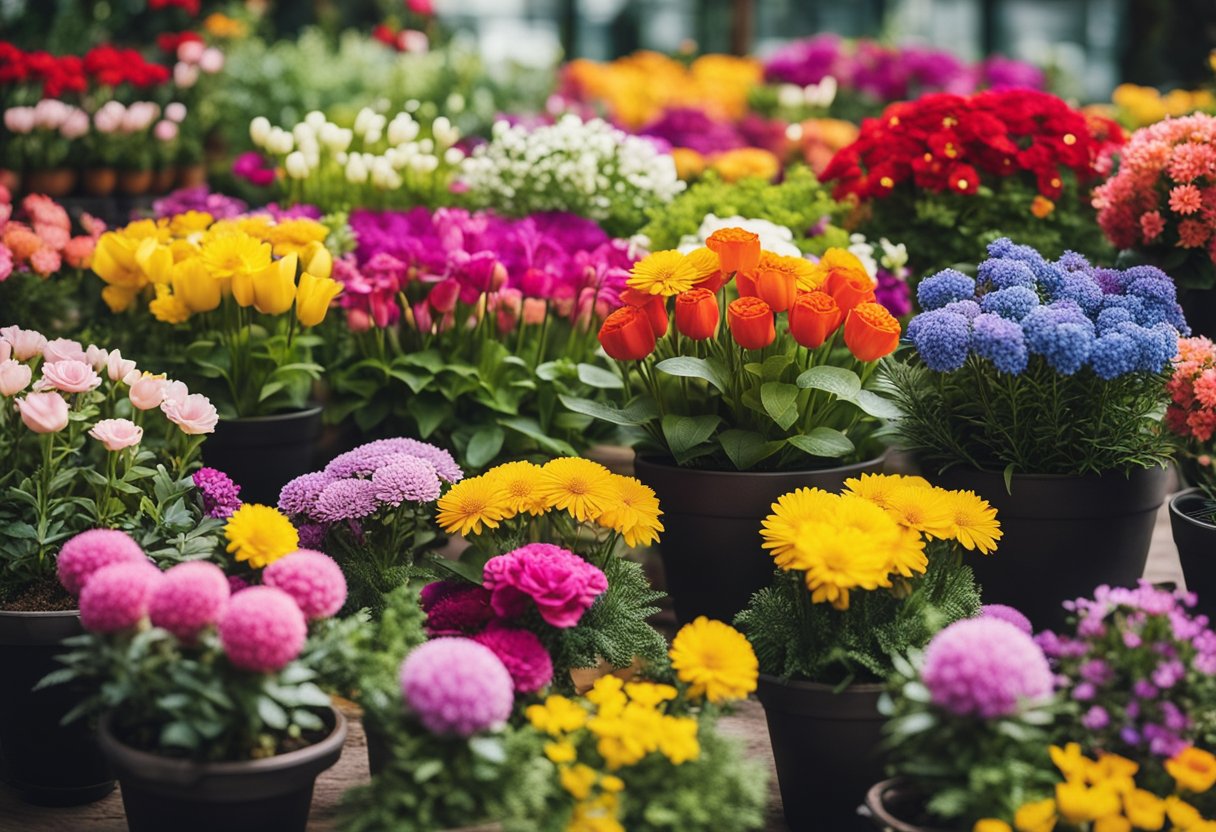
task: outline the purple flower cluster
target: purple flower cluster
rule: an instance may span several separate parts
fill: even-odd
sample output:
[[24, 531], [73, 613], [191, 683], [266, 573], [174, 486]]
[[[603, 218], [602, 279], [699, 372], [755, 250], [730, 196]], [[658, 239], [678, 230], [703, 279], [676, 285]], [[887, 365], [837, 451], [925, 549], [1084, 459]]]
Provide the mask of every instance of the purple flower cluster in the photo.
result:
[[664, 110], [659, 117], [643, 127], [637, 134], [661, 140], [665, 145], [665, 150], [675, 147], [690, 148], [703, 155], [710, 155], [742, 147], [748, 143], [730, 122], [714, 119], [698, 107], [672, 107]]
[[193, 474], [193, 482], [200, 492], [203, 500], [204, 510], [208, 517], [223, 519], [230, 517], [242, 504], [239, 494], [240, 486], [235, 484], [226, 474], [214, 468], [204, 467]]
[[1031, 636], [1009, 621], [989, 614], [978, 618], [960, 620], [940, 631], [926, 647], [921, 677], [935, 705], [957, 716], [993, 719], [1016, 714], [1024, 705], [1040, 703], [1050, 698], [1052, 691], [1052, 675], [1046, 658]]
[[851, 47], [836, 34], [822, 34], [788, 44], [774, 54], [765, 64], [765, 78], [770, 82], [806, 86], [819, 83], [828, 76], [835, 78], [842, 90], [855, 91], [879, 102], [903, 100], [932, 92], [969, 94], [983, 88], [1000, 89], [1019, 88], [1042, 89], [1046, 83], [1044, 73], [1032, 65], [1000, 56], [993, 56], [978, 64], [968, 65], [949, 52], [912, 46], [892, 48], [869, 40], [859, 40]]
[[972, 356], [989, 361], [1000, 372], [1019, 376], [1037, 355], [1057, 374], [1068, 377], [1088, 367], [1104, 381], [1135, 372], [1161, 372], [1176, 354], [1178, 336], [1189, 333], [1172, 281], [1156, 267], [1140, 266], [1121, 271], [1092, 267], [1083, 257], [1070, 251], [1054, 263], [1045, 260], [1037, 251], [1002, 238], [989, 245], [989, 259], [979, 265], [976, 279], [949, 268], [922, 280], [916, 294], [924, 312], [913, 318], [906, 333], [927, 367], [938, 372], [958, 370]]
[[1093, 599], [1079, 599], [1064, 605], [1075, 614], [1075, 632], [1062, 635], [1046, 631], [1035, 638], [1053, 663], [1058, 687], [1083, 708], [1082, 725], [1092, 734], [1095, 747], [1134, 758], [1147, 754], [1166, 759], [1196, 740], [1196, 715], [1205, 705], [1216, 676], [1216, 634], [1209, 628], [1207, 616], [1191, 614], [1196, 599], [1192, 593], [1165, 591], [1143, 581], [1134, 589], [1099, 586]]
[[153, 202], [153, 211], [156, 218], [165, 218], [192, 211], [203, 212], [211, 215], [215, 220], [228, 219], [244, 214], [248, 211], [248, 205], [241, 199], [210, 191], [206, 184], [194, 187], [184, 188], [172, 192]]

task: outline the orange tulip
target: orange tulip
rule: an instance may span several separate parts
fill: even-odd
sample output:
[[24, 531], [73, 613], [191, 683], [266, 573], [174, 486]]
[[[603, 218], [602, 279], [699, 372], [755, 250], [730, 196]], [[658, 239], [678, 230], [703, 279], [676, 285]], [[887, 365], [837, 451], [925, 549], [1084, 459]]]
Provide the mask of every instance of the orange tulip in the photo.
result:
[[884, 307], [874, 302], [859, 303], [849, 311], [844, 326], [844, 342], [857, 359], [864, 362], [873, 361], [892, 353], [898, 345], [901, 332], [900, 322]]
[[657, 339], [666, 334], [669, 325], [669, 321], [666, 309], [666, 297], [661, 295], [651, 295], [631, 288], [627, 288], [620, 293], [620, 300], [626, 305], [640, 309], [645, 312]]
[[800, 294], [795, 300], [789, 311], [789, 329], [796, 342], [804, 347], [815, 349], [821, 346], [840, 325], [844, 317], [844, 313], [833, 298], [823, 291], [814, 291]]
[[655, 333], [645, 311], [637, 307], [625, 306], [614, 311], [604, 320], [599, 333], [599, 340], [605, 351], [612, 358], [623, 361], [640, 360], [646, 357], [654, 350], [656, 343]]
[[737, 343], [745, 349], [761, 349], [771, 344], [775, 339], [775, 325], [773, 311], [765, 301], [755, 297], [742, 297], [730, 303], [727, 312], [727, 321], [732, 335]]
[[736, 288], [740, 297], [758, 297], [759, 295], [755, 279], [755, 275], [742, 272], [735, 273], [735, 282]]
[[754, 280], [757, 296], [770, 305], [775, 312], [783, 312], [789, 309], [797, 293], [797, 284], [794, 274], [789, 271], [774, 269], [762, 269], [754, 275]]
[[875, 299], [874, 284], [868, 274], [863, 271], [841, 270], [835, 270], [830, 273], [826, 286], [827, 291], [836, 301], [841, 310], [847, 311], [862, 303], [873, 303]]
[[708, 289], [712, 292], [716, 292], [726, 283], [728, 275], [721, 271], [718, 256], [706, 246], [693, 251], [688, 254], [688, 260], [696, 270], [698, 274], [697, 287]]
[[761, 249], [758, 235], [737, 227], [716, 230], [706, 241], [707, 247], [718, 254], [721, 270], [725, 272], [753, 272], [759, 264]]
[[706, 288], [694, 288], [677, 296], [675, 303], [675, 318], [677, 330], [685, 336], [694, 340], [704, 340], [712, 337], [716, 332], [720, 315], [716, 295]]

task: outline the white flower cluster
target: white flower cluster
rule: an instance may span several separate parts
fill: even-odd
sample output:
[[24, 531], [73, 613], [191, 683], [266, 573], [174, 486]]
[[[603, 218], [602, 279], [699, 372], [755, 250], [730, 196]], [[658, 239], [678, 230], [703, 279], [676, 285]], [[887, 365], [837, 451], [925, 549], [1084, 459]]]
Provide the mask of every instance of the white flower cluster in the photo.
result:
[[874, 245], [861, 233], [855, 233], [850, 236], [849, 251], [860, 260], [867, 272], [872, 278], [877, 279], [879, 265], [898, 279], [905, 280], [907, 276], [906, 264], [908, 260], [905, 244], [894, 244], [884, 237], [877, 242], [882, 253], [876, 258]]
[[783, 256], [803, 257], [801, 251], [794, 242], [793, 232], [789, 228], [764, 219], [735, 216], [721, 218], [710, 212], [704, 219], [695, 235], [685, 235], [681, 240], [678, 248], [683, 254], [704, 246], [709, 236], [720, 229], [734, 227], [740, 228], [759, 235], [762, 250]]
[[669, 203], [683, 188], [671, 156], [661, 152], [650, 140], [626, 134], [600, 119], [585, 121], [574, 115], [565, 115], [556, 124], [530, 128], [501, 121], [494, 124], [491, 141], [475, 150], [464, 162], [460, 176], [476, 205], [518, 215], [541, 211], [568, 211], [599, 221], [612, 234], [627, 235], [644, 224], [648, 207]]
[[825, 77], [817, 84], [813, 84], [802, 87], [795, 84], [782, 84], [778, 86], [777, 91], [778, 102], [781, 107], [791, 109], [804, 107], [828, 109], [834, 101], [838, 90], [837, 80], [831, 75]]

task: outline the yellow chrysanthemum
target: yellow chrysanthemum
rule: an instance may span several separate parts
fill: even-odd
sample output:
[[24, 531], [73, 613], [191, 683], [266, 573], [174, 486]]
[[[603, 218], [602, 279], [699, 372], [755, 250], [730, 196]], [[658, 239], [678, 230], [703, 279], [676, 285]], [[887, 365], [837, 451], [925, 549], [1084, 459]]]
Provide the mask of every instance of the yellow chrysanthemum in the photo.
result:
[[484, 475], [463, 480], [452, 486], [438, 501], [437, 523], [450, 534], [458, 533], [464, 535], [480, 533], [484, 527], [493, 529], [498, 527], [501, 521], [514, 515], [504, 493], [493, 479]]
[[1216, 785], [1216, 756], [1205, 750], [1193, 746], [1185, 749], [1165, 762], [1165, 767], [1170, 776], [1174, 779], [1179, 789], [1196, 793], [1206, 793]]
[[905, 483], [892, 490], [887, 499], [886, 511], [900, 523], [907, 527], [935, 538], [944, 539], [950, 537], [952, 528], [952, 501], [950, 493], [942, 489]]
[[789, 275], [793, 277], [799, 291], [806, 292], [812, 291], [822, 288], [825, 279], [824, 275], [817, 270], [814, 263], [802, 257], [776, 255], [771, 252], [763, 251], [761, 255], [757, 271], [773, 271]]
[[582, 458], [565, 457], [551, 460], [542, 467], [538, 480], [538, 496], [547, 507], [567, 512], [580, 522], [593, 521], [598, 519], [606, 506], [610, 505], [616, 498], [611, 472], [602, 465]]
[[652, 253], [634, 265], [627, 284], [631, 289], [647, 294], [667, 297], [679, 294], [693, 287], [701, 278], [700, 274], [688, 257], [678, 251], [671, 250]]
[[544, 501], [539, 498], [537, 485], [541, 471], [540, 465], [525, 461], [513, 461], [496, 466], [484, 475], [494, 481], [503, 494], [503, 498], [513, 514], [527, 513], [535, 516], [543, 514], [546, 509]]
[[1056, 810], [1066, 822], [1076, 824], [1094, 821], [1118, 813], [1121, 805], [1117, 792], [1103, 784], [1089, 786], [1081, 781], [1074, 780], [1056, 784], [1055, 793]]
[[991, 507], [988, 502], [971, 491], [948, 491], [948, 512], [950, 527], [947, 537], [954, 539], [966, 549], [970, 551], [977, 550], [984, 554], [989, 554], [996, 550], [998, 540], [1004, 535], [996, 518], [996, 509]]
[[700, 748], [697, 734], [699, 726], [696, 718], [664, 716], [659, 723], [657, 739], [658, 750], [675, 766], [699, 758]]
[[571, 817], [564, 832], [627, 832], [617, 818], [620, 804], [616, 794], [601, 793], [596, 798], [579, 802], [575, 804]]
[[173, 294], [168, 286], [158, 283], [155, 287], [156, 296], [148, 305], [149, 310], [155, 319], [163, 323], [174, 324], [179, 324], [188, 320], [191, 314], [190, 308], [180, 298]]
[[582, 801], [587, 800], [598, 778], [598, 774], [592, 767], [580, 763], [562, 768], [559, 774], [559, 780], [562, 787], [565, 791], [577, 800]]
[[241, 232], [257, 238], [260, 240], [269, 242], [268, 235], [274, 224], [271, 218], [265, 214], [256, 214], [248, 216], [240, 217], [233, 220], [236, 229]]
[[253, 275], [269, 267], [272, 259], [270, 246], [254, 237], [244, 233], [235, 233], [209, 237], [202, 245], [201, 256], [209, 272], [216, 278], [222, 280], [229, 279], [239, 275]]
[[1053, 832], [1057, 821], [1055, 799], [1047, 798], [1033, 803], [1024, 804], [1015, 812], [1014, 821], [1014, 828], [1019, 832]]
[[849, 591], [855, 589], [872, 590], [889, 585], [890, 552], [882, 545], [890, 539], [876, 540], [874, 536], [855, 528], [815, 522], [805, 524], [801, 530], [792, 555], [790, 568], [805, 571], [805, 583], [812, 594], [812, 603], [829, 602], [838, 610], [847, 610], [849, 606]]
[[319, 222], [305, 217], [281, 221], [268, 227], [264, 233], [263, 238], [272, 244], [275, 255], [281, 257], [294, 253], [301, 256], [311, 244], [323, 242], [329, 234], [328, 228]]
[[598, 678], [591, 689], [586, 693], [585, 698], [596, 706], [597, 714], [603, 716], [614, 716], [623, 711], [629, 700], [624, 691], [624, 682], [618, 677], [609, 675]]
[[597, 522], [604, 527], [613, 529], [622, 535], [627, 545], [633, 547], [650, 545], [656, 542], [664, 528], [658, 518], [662, 514], [655, 492], [636, 478], [612, 474], [610, 482], [615, 497], [604, 506]]
[[534, 728], [554, 737], [559, 737], [578, 730], [586, 724], [588, 714], [580, 704], [568, 698], [558, 695], [549, 695], [542, 704], [531, 705], [526, 709], [525, 714]]
[[543, 749], [546, 756], [551, 761], [557, 764], [571, 763], [576, 759], [577, 753], [573, 744], [568, 741], [561, 741], [557, 742], [549, 742], [545, 743]]
[[649, 753], [658, 749], [658, 736], [663, 714], [656, 709], [637, 703], [630, 703], [618, 714], [607, 716], [601, 713], [588, 721], [588, 729], [597, 739], [596, 749], [604, 760], [609, 770], [614, 770], [637, 763]]
[[263, 505], [250, 503], [243, 505], [228, 518], [225, 527], [225, 535], [228, 541], [226, 549], [237, 561], [246, 562], [254, 569], [261, 569], [299, 548], [297, 530], [290, 520], [277, 509]]
[[209, 213], [190, 210], [170, 218], [169, 229], [173, 236], [179, 238], [185, 238], [198, 232], [205, 231], [214, 221], [214, 217]]
[[907, 476], [895, 474], [879, 474], [863, 473], [859, 477], [845, 479], [845, 486], [846, 491], [870, 501], [883, 508], [888, 508], [890, 496], [894, 490], [907, 485], [914, 485], [928, 488], [931, 484], [926, 480], [917, 476]]
[[657, 707], [664, 702], [675, 699], [679, 694], [674, 686], [649, 682], [629, 682], [624, 685], [624, 691], [630, 701], [649, 707]]
[[689, 695], [694, 698], [704, 697], [709, 701], [715, 703], [745, 698], [756, 689], [758, 674], [758, 660], [747, 638], [728, 624], [701, 616], [680, 630], [674, 639], [669, 653], [673, 667], [679, 679], [689, 685]]
[[840, 499], [839, 495], [815, 488], [799, 488], [780, 497], [772, 506], [772, 513], [762, 521], [761, 536], [764, 540], [762, 547], [770, 550], [778, 568], [789, 569], [789, 561], [803, 525], [809, 522], [825, 520], [832, 516]]

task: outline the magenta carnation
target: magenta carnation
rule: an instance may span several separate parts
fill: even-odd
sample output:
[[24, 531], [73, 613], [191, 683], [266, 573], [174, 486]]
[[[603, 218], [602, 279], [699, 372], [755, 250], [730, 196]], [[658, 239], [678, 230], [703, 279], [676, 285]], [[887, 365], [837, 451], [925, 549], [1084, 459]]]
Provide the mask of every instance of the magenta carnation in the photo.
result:
[[986, 604], [981, 609], [981, 616], [1002, 620], [1012, 624], [1028, 635], [1033, 635], [1033, 628], [1029, 619], [1017, 609], [1011, 606], [1000, 604]]
[[512, 679], [515, 691], [521, 694], [533, 693], [545, 687], [551, 682], [553, 675], [552, 659], [538, 637], [531, 631], [500, 626], [493, 626], [472, 638], [475, 642], [490, 648], [506, 668]]
[[253, 586], [232, 597], [219, 623], [219, 630], [222, 646], [232, 664], [240, 669], [261, 673], [270, 673], [281, 669], [298, 656], [306, 638], [307, 627], [304, 615], [289, 595], [278, 588], [266, 586]]
[[127, 562], [149, 562], [139, 545], [125, 532], [109, 529], [93, 529], [78, 534], [66, 541], [61, 547], [56, 566], [58, 579], [65, 590], [75, 596], [79, 596], [84, 585], [94, 573], [111, 564]]
[[404, 701], [428, 730], [436, 734], [452, 734], [465, 737], [503, 724], [509, 716], [513, 705], [513, 682], [508, 670], [489, 648], [470, 640], [461, 638], [439, 638], [420, 645], [407, 656], [400, 669], [400, 682]]
[[332, 558], [320, 552], [301, 549], [274, 562], [265, 568], [262, 574], [264, 584], [283, 590], [293, 599], [308, 619], [312, 620], [330, 617], [340, 609], [345, 602], [347, 594], [347, 584], [341, 568]]
[[1046, 658], [1031, 636], [1007, 621], [990, 616], [957, 621], [937, 634], [926, 648], [921, 678], [928, 689], [934, 704], [957, 716], [976, 716], [989, 719], [1015, 714], [1022, 703], [1042, 701], [1052, 694], [1053, 678]]
[[491, 592], [491, 605], [497, 614], [504, 617], [516, 617], [527, 611], [529, 598], [533, 600], [542, 618], [553, 627], [568, 628], [577, 625], [584, 612], [607, 587], [607, 579], [602, 571], [574, 553], [551, 544], [533, 543], [489, 560], [483, 569], [483, 583]]
[[156, 586], [163, 578], [162, 574], [150, 561], [138, 561], [113, 563], [100, 569], [90, 577], [80, 594], [79, 601], [81, 624], [88, 631], [98, 633], [110, 633], [134, 627], [147, 615], [150, 598]]
[[481, 631], [494, 617], [494, 612], [490, 605], [490, 593], [484, 587], [457, 580], [436, 581], [425, 586], [420, 595], [420, 601], [423, 611], [427, 613], [426, 626], [428, 633], [433, 636], [466, 635]]
[[180, 564], [169, 569], [153, 591], [147, 612], [153, 625], [166, 629], [182, 641], [192, 642], [201, 631], [217, 622], [230, 595], [229, 580], [218, 566], [209, 562], [195, 561]]

